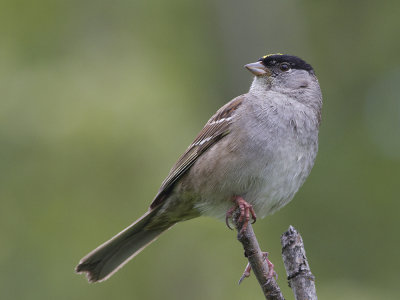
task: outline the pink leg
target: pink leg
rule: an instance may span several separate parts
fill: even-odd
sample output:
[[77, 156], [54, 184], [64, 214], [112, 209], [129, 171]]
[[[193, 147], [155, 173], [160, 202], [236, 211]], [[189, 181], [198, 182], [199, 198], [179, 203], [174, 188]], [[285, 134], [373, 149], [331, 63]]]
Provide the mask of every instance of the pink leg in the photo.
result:
[[[267, 278], [270, 279], [274, 277], [275, 277], [277, 280], [278, 276], [274, 269], [274, 265], [269, 260], [267, 257], [268, 257], [268, 252], [263, 252], [263, 255], [268, 265], [269, 272], [268, 273]], [[240, 284], [244, 279], [250, 276], [251, 270], [251, 265], [248, 263], [238, 283]]]
[[242, 233], [247, 229], [248, 223], [250, 219], [250, 213], [254, 224], [256, 220], [256, 215], [254, 210], [253, 207], [240, 196], [235, 196], [234, 199], [235, 204], [232, 208], [227, 211], [226, 216], [226, 223], [228, 227], [228, 228], [232, 229], [229, 224], [229, 218], [231, 218], [234, 211], [238, 208], [240, 209], [240, 216], [238, 220], [239, 223], [243, 223], [240, 233]]

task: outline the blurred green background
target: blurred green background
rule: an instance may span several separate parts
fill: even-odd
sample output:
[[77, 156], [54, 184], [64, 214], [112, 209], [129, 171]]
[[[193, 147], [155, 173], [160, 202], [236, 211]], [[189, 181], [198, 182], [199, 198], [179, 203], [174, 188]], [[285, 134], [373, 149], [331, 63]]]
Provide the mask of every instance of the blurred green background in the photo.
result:
[[199, 218], [174, 227], [109, 280], [100, 284], [89, 285], [83, 276], [75, 275], [73, 269], [81, 257], [129, 224], [144, 213], [169, 169], [216, 109], [237, 95], [247, 92], [252, 76], [242, 66], [267, 53], [279, 52], [298, 55], [312, 64], [319, 78], [324, 96], [323, 122], [320, 133], [320, 152], [311, 175], [292, 203], [276, 214], [258, 222], [255, 227], [262, 248], [269, 251], [279, 276], [278, 281], [288, 299], [292, 298], [280, 255], [280, 236], [291, 223], [302, 233], [320, 299], [400, 299], [399, 220], [400, 203], [398, 193], [400, 174], [400, 101], [397, 90], [400, 84], [399, 1], [271, 1], [207, 0], [203, 1], [171, 0], [64, 1], [46, 0], [34, 1], [0, 0], [0, 11], [0, 299], [262, 299], [262, 294], [253, 276], [238, 286], [237, 282], [246, 263], [241, 246], [223, 223], [207, 218]]

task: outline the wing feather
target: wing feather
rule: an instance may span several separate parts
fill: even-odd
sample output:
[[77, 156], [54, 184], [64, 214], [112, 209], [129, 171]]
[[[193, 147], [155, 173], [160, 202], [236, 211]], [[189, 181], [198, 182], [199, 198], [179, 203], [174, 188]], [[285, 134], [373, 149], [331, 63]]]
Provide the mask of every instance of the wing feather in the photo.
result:
[[239, 96], [228, 103], [218, 110], [210, 119], [192, 143], [178, 160], [176, 164], [172, 168], [170, 172], [162, 184], [157, 195], [151, 204], [149, 209], [152, 209], [162, 203], [175, 183], [180, 179], [182, 175], [186, 173], [199, 157], [213, 145], [229, 133], [230, 129], [230, 125], [234, 117], [234, 113], [244, 100], [244, 96]]

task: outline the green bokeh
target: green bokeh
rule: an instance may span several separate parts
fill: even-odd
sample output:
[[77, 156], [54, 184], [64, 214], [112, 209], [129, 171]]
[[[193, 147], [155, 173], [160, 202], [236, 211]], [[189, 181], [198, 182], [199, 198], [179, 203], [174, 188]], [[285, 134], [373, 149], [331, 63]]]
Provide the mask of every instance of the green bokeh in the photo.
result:
[[89, 285], [82, 276], [74, 275], [73, 268], [81, 257], [140, 216], [147, 208], [168, 170], [216, 109], [232, 98], [248, 90], [251, 76], [242, 66], [267, 53], [279, 52], [299, 55], [313, 65], [319, 78], [324, 96], [323, 121], [320, 134], [320, 152], [311, 176], [290, 205], [274, 215], [258, 222], [255, 227], [262, 248], [269, 251], [279, 276], [278, 282], [289, 300], [290, 295], [280, 254], [279, 236], [291, 223], [302, 233], [320, 299], [396, 299], [400, 297], [398, 252], [400, 247], [399, 220], [400, 203], [397, 189], [400, 181], [400, 107], [397, 90], [400, 83], [399, 2], [391, 1], [243, 1], [215, 0], [197, 1], [171, 0], [109, 1], [1, 0], [0, 8], [0, 299], [263, 299], [254, 277], [247, 279], [239, 288], [236, 284], [246, 263], [240, 245], [225, 225], [213, 219], [201, 218], [176, 226], [109, 280], [99, 284]]

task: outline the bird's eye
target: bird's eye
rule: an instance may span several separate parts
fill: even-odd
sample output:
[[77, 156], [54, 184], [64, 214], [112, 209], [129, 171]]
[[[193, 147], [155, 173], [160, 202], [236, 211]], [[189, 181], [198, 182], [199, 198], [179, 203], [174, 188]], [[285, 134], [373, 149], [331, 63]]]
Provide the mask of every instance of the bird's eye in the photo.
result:
[[286, 72], [286, 71], [290, 70], [290, 65], [287, 63], [283, 63], [281, 64], [280, 65], [280, 69], [281, 71]]

